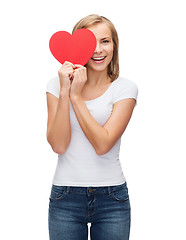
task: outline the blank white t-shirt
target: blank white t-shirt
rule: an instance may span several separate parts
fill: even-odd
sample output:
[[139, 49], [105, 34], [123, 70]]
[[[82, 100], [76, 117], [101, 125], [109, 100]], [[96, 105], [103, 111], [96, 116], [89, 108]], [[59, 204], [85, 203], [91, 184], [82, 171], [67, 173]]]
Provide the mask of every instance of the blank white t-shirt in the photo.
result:
[[[53, 185], [64, 186], [95, 187], [119, 185], [124, 183], [125, 179], [120, 162], [119, 154], [120, 150], [121, 137], [116, 143], [106, 154], [101, 155], [97, 155], [93, 147], [85, 135], [80, 126], [72, 106], [70, 99], [69, 100], [69, 104], [71, 128], [71, 140], [69, 145], [64, 154], [58, 154], [58, 161], [53, 180]], [[104, 94], [95, 99], [88, 101], [84, 101], [89, 111], [95, 120], [102, 126], [106, 123], [112, 112], [113, 104], [120, 100], [128, 98], [133, 98], [137, 100], [138, 88], [134, 82], [126, 78], [119, 77], [113, 81]], [[60, 83], [58, 75], [48, 81], [46, 92], [49, 92], [59, 98], [60, 88]]]

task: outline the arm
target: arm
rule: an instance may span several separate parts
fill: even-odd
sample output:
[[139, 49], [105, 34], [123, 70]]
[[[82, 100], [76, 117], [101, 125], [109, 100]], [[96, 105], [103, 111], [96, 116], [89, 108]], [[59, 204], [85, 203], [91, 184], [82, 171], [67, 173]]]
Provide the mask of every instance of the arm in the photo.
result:
[[114, 145], [121, 136], [126, 128], [131, 117], [135, 104], [135, 99], [129, 98], [118, 101], [114, 104], [112, 114], [103, 127], [93, 118], [88, 109], [81, 96], [81, 92], [84, 85], [87, 80], [86, 68], [80, 65], [74, 64], [77, 68], [74, 72], [74, 78], [71, 86], [70, 95], [70, 99], [75, 113], [79, 123], [84, 133], [94, 148], [97, 154], [100, 155], [107, 153]]
[[110, 117], [103, 127], [97, 123], [97, 121], [93, 118], [88, 109], [81, 96], [72, 96], [71, 101], [76, 115], [80, 125], [84, 133], [94, 148], [97, 154], [100, 155], [107, 153], [115, 144], [121, 136], [126, 128], [131, 117], [135, 104], [136, 99], [124, 99], [119, 101], [114, 104], [113, 111]]
[[59, 97], [59, 99], [50, 93], [47, 93], [47, 102], [48, 112], [47, 133], [47, 140], [51, 146], [54, 152], [58, 153], [59, 154], [63, 154], [66, 150], [70, 142], [71, 136], [70, 118], [69, 109], [69, 91], [67, 90], [63, 90], [61, 89]]
[[71, 136], [70, 116], [69, 107], [69, 99], [70, 95], [69, 91], [70, 87], [70, 79], [73, 75], [74, 69], [73, 70], [74, 65], [71, 63], [67, 61], [65, 61], [65, 62], [59, 70], [58, 72], [60, 83], [60, 90], [59, 99], [53, 95], [47, 92], [48, 119], [47, 128], [47, 139], [53, 150], [55, 152], [59, 154], [63, 154], [66, 150], [70, 142]]

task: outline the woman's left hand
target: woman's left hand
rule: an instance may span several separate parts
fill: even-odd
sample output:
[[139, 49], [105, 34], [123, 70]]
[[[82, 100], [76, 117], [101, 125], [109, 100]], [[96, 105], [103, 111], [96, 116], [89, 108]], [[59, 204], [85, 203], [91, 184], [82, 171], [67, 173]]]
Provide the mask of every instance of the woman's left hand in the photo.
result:
[[83, 66], [78, 64], [74, 64], [75, 68], [73, 75], [73, 79], [71, 83], [70, 92], [70, 97], [81, 97], [81, 93], [85, 83], [86, 83], [87, 79], [87, 74], [86, 67]]

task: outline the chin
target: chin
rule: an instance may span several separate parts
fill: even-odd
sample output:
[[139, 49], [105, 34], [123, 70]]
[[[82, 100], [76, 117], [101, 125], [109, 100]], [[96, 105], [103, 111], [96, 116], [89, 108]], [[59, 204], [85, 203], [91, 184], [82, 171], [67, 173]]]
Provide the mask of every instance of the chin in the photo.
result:
[[96, 67], [89, 66], [87, 67], [93, 71], [100, 72], [106, 71], [107, 70], [107, 66], [105, 67], [98, 66]]
[[88, 62], [86, 66], [88, 68], [94, 71], [101, 72], [102, 72], [108, 69], [108, 66], [110, 62], [109, 63], [99, 64], [93, 63], [89, 62], [91, 63]]

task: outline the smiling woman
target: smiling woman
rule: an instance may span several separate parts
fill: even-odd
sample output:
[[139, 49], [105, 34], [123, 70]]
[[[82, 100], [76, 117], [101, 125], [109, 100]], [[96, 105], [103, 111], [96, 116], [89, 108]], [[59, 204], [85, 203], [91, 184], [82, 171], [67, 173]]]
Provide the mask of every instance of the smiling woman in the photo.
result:
[[114, 45], [112, 39], [112, 34], [110, 29], [107, 25], [106, 23], [101, 23], [98, 25], [94, 25], [87, 28], [92, 31], [95, 35], [97, 40], [97, 45], [94, 53], [92, 57], [88, 62], [87, 64], [88, 74], [92, 75], [95, 71], [101, 72], [99, 71], [105, 71], [105, 70], [111, 61], [113, 57], [113, 51]]
[[89, 15], [78, 22], [74, 27], [73, 32], [78, 29], [86, 28], [93, 32], [96, 38], [97, 45], [93, 54], [85, 66], [65, 62], [59, 70], [58, 75], [49, 81], [47, 87], [47, 102], [48, 110], [47, 139], [52, 148], [58, 155], [58, 161], [51, 191], [49, 207], [49, 230], [50, 240], [70, 239], [73, 240], [88, 240], [88, 228], [87, 224], [91, 223], [90, 235], [92, 240], [107, 239], [128, 240], [130, 229], [130, 203], [126, 179], [125, 179], [120, 162], [119, 156], [121, 137], [127, 127], [137, 100], [138, 89], [134, 82], [128, 79], [119, 76], [118, 47], [118, 37], [114, 26], [107, 18], [96, 15]]
[[[116, 30], [113, 24], [110, 20], [105, 17], [94, 14], [90, 15], [88, 15], [88, 16], [80, 20], [74, 27], [72, 33], [74, 33], [77, 29], [86, 28], [92, 30], [95, 34], [94, 29], [95, 31], [95, 26], [100, 27], [100, 29], [104, 30], [104, 33], [99, 33], [103, 36], [96, 36], [100, 38], [97, 39], [97, 41], [103, 41], [100, 43], [105, 44], [112, 44], [113, 46], [113, 56], [109, 64], [107, 69], [108, 73], [109, 78], [110, 76], [111, 81], [114, 81], [119, 75], [119, 58], [118, 54], [119, 44], [118, 35]], [[98, 26], [102, 24], [105, 24], [103, 25], [107, 28], [103, 29], [103, 26]]]

